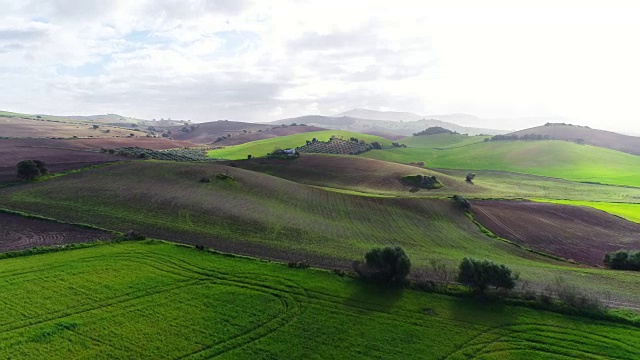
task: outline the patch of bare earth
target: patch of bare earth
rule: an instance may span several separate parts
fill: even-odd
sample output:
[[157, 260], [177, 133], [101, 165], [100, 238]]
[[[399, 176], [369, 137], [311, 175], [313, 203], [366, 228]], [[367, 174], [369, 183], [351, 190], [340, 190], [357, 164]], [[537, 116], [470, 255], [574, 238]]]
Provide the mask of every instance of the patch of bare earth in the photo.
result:
[[588, 265], [601, 266], [606, 253], [622, 249], [640, 249], [640, 225], [596, 209], [575, 206], [518, 201], [473, 201], [472, 206], [472, 213], [481, 224], [498, 236], [530, 248]]
[[0, 213], [0, 252], [5, 252], [18, 250], [22, 250], [35, 247], [90, 242], [98, 240], [110, 240], [113, 236], [109, 233], [97, 230], [87, 229], [71, 225], [63, 224], [44, 220], [32, 219], [10, 214]]

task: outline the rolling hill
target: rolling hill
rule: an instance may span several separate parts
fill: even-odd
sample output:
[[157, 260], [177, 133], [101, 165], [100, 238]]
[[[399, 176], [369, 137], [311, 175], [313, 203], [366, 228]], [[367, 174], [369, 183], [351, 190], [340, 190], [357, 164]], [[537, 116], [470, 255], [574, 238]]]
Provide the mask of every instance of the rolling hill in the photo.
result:
[[254, 131], [245, 133], [243, 132], [232, 136], [221, 141], [216, 141], [215, 146], [233, 146], [255, 141], [297, 134], [321, 131], [326, 129], [313, 126], [289, 126], [283, 127], [279, 126], [277, 127], [270, 128], [260, 131]]
[[[507, 265], [521, 272], [523, 278], [540, 287], [560, 274], [580, 287], [597, 290], [602, 281], [617, 299], [637, 299], [632, 283], [637, 280], [632, 274], [576, 266], [548, 258], [485, 235], [449, 199], [385, 198], [357, 196], [326, 191], [259, 173], [217, 164], [145, 161], [130, 163], [121, 163], [62, 176], [46, 181], [0, 189], [0, 202], [7, 208], [39, 214], [74, 223], [87, 223], [108, 229], [122, 231], [135, 230], [148, 236], [193, 244], [200, 244], [223, 251], [290, 261], [306, 260], [310, 264], [331, 267], [348, 267], [352, 260], [361, 258], [363, 253], [372, 247], [388, 245], [402, 246], [410, 256], [416, 267], [426, 266], [430, 258], [439, 258], [456, 265], [463, 256], [491, 259]], [[211, 177], [211, 183], [199, 182], [202, 177]], [[224, 174], [232, 178], [217, 178], [216, 174]]]
[[[410, 138], [406, 140], [414, 147], [390, 149], [365, 153], [360, 156], [402, 163], [423, 161], [428, 168], [476, 170], [494, 170], [514, 172], [559, 178], [575, 181], [640, 187], [640, 157], [618, 151], [587, 145], [580, 145], [570, 142], [555, 140], [527, 141], [506, 141], [474, 142], [461, 144], [459, 138], [451, 138], [451, 142], [442, 141], [447, 135], [431, 135]], [[435, 143], [439, 148], [428, 147]], [[422, 141], [422, 146], [416, 143]]]
[[333, 136], [347, 138], [355, 137], [368, 143], [374, 142], [378, 142], [382, 145], [391, 145], [391, 141], [376, 136], [337, 130], [326, 130], [309, 133], [303, 133], [260, 140], [229, 147], [209, 151], [208, 155], [213, 158], [235, 160], [246, 159], [249, 154], [255, 157], [261, 157], [266, 155], [276, 149], [286, 149], [299, 147], [305, 145], [307, 140], [311, 140], [315, 138], [319, 141], [327, 141]]
[[[537, 198], [556, 199], [569, 199], [587, 201], [640, 203], [640, 190], [634, 188], [582, 183], [531, 175], [496, 171], [475, 171], [476, 175], [473, 185], [465, 181], [467, 171], [440, 169], [436, 170], [360, 157], [317, 154], [304, 154], [294, 160], [266, 159], [254, 159], [243, 161], [234, 161], [234, 165], [245, 169], [275, 176], [296, 182], [354, 194], [374, 196], [427, 197], [449, 197], [455, 195], [462, 195], [470, 199], [494, 198], [509, 199]], [[418, 191], [400, 181], [401, 177], [418, 174], [434, 176], [445, 186], [439, 189], [422, 189]]]
[[391, 121], [364, 119], [347, 116], [327, 116], [312, 115], [300, 117], [284, 119], [273, 122], [272, 124], [280, 124], [301, 123], [332, 129], [337, 129], [363, 133], [378, 132], [394, 134], [407, 136], [430, 127], [439, 126], [460, 133], [472, 135], [483, 134], [493, 135], [506, 133], [507, 131], [479, 128], [465, 127], [451, 123], [432, 119], [424, 119], [413, 121]]
[[[185, 141], [189, 141], [202, 144], [215, 142], [220, 137], [225, 137], [229, 135], [239, 134], [251, 131], [265, 130], [271, 127], [270, 126], [258, 124], [224, 120], [218, 120], [218, 121], [195, 124], [186, 126], [182, 125], [166, 128], [172, 132], [171, 137], [176, 140]], [[180, 131], [184, 128], [186, 131]]]
[[533, 134], [537, 135], [548, 136], [552, 139], [570, 141], [574, 141], [581, 139], [586, 144], [615, 150], [635, 155], [640, 155], [640, 137], [630, 136], [608, 131], [593, 129], [588, 127], [572, 125], [558, 124], [551, 124], [553, 125], [541, 126], [523, 130], [511, 133], [520, 136]]

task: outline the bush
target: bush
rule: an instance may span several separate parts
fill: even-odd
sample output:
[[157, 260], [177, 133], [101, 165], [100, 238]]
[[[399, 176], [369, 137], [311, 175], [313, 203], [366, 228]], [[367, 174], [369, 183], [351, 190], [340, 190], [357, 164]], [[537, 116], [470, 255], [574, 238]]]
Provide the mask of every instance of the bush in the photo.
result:
[[411, 266], [410, 260], [402, 248], [398, 247], [388, 247], [384, 248], [375, 248], [365, 254], [365, 263], [355, 262], [354, 267], [357, 274], [363, 278], [367, 278], [382, 283], [403, 282], [409, 273]]
[[201, 183], [207, 183], [211, 182], [211, 179], [207, 177], [202, 177], [200, 180]]
[[629, 270], [640, 271], [640, 250], [631, 251], [625, 250], [618, 250], [618, 251], [606, 254], [604, 260], [604, 264], [608, 267], [612, 269], [621, 270]]
[[458, 282], [471, 287], [476, 293], [483, 294], [488, 287], [491, 287], [510, 290], [514, 288], [519, 277], [513, 274], [512, 270], [503, 265], [497, 264], [489, 260], [479, 260], [468, 258], [464, 258], [460, 264], [458, 276]]
[[300, 262], [290, 262], [287, 264], [289, 268], [301, 269], [305, 269], [311, 267], [307, 263], [303, 261], [298, 261]]
[[580, 289], [576, 286], [567, 282], [563, 277], [557, 277], [553, 284], [547, 288], [547, 292], [559, 300], [561, 304], [582, 312], [591, 313], [599, 313], [604, 311], [606, 307], [598, 297], [592, 294], [590, 294]]
[[146, 238], [147, 237], [133, 230], [129, 230], [123, 237], [127, 240], [145, 240]]
[[474, 173], [468, 173], [466, 176], [466, 181], [470, 183], [473, 183], [474, 178], [475, 180], [476, 174]]
[[36, 178], [40, 176], [48, 174], [48, 169], [43, 161], [37, 160], [23, 160], [16, 165], [17, 169], [17, 177], [28, 181]]
[[468, 211], [471, 209], [471, 205], [470, 202], [463, 197], [458, 195], [454, 195], [452, 198], [455, 203], [463, 210]]

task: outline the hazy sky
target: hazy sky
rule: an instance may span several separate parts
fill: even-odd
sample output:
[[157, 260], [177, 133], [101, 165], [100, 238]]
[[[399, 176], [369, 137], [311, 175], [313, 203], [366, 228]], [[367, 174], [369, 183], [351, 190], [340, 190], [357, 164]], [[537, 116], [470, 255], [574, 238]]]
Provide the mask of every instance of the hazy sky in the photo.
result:
[[[264, 121], [307, 114], [329, 115], [353, 108], [406, 111], [422, 114], [470, 113], [485, 118], [558, 116], [596, 127], [640, 133], [640, 45], [640, 1], [485, 1], [274, 1], [204, 0], [194, 1], [172, 0], [134, 1], [82, 0], [36, 1], [0, 0], [0, 109], [33, 113], [74, 114], [116, 113], [143, 118], [171, 117], [202, 121], [224, 119]], [[506, 127], [504, 123], [489, 122], [482, 125]], [[520, 123], [511, 123], [508, 128], [519, 128]]]

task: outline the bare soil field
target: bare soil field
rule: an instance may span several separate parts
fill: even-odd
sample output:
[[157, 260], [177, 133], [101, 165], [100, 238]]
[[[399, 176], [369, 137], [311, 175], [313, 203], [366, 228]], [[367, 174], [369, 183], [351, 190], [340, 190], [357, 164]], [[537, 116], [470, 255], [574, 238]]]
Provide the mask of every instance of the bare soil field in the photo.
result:
[[605, 253], [622, 249], [640, 249], [640, 225], [592, 208], [521, 201], [473, 201], [472, 206], [472, 213], [481, 224], [499, 236], [524, 246], [589, 265], [602, 266]]
[[28, 249], [33, 247], [88, 242], [99, 240], [109, 240], [114, 236], [110, 233], [53, 222], [42, 220], [26, 218], [21, 216], [3, 213], [0, 213], [0, 252], [3, 252]]
[[0, 137], [7, 138], [71, 138], [74, 136], [85, 138], [92, 137], [102, 138], [107, 137], [127, 137], [133, 134], [136, 136], [145, 136], [146, 132], [134, 129], [126, 129], [118, 127], [103, 125], [99, 125], [99, 129], [93, 129], [92, 125], [83, 123], [63, 122], [32, 119], [16, 117], [0, 117]]
[[131, 159], [98, 152], [102, 148], [115, 148], [136, 146], [156, 150], [160, 150], [181, 147], [191, 147], [196, 145], [191, 143], [158, 138], [102, 138], [100, 139], [71, 139], [67, 140], [47, 139], [0, 139], [0, 182], [7, 182], [16, 180], [16, 171], [15, 166], [19, 161], [27, 159], [36, 159], [44, 161], [51, 172], [67, 171], [98, 164]]
[[326, 130], [323, 128], [312, 126], [288, 126], [284, 128], [280, 127], [274, 128], [269, 130], [257, 131], [235, 135], [222, 141], [216, 142], [216, 145], [225, 146], [230, 146], [237, 145], [253, 141], [290, 135]]

